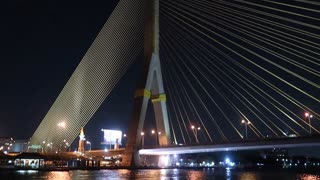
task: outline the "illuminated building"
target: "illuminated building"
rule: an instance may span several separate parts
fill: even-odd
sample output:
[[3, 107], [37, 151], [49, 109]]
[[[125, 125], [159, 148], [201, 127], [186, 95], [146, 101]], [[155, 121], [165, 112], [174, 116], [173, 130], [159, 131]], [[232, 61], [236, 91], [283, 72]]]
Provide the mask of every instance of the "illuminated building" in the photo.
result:
[[122, 131], [116, 130], [101, 129], [102, 132], [103, 130], [103, 142], [100, 143], [104, 145], [105, 145], [104, 149], [111, 149], [113, 145], [114, 150], [115, 149], [118, 149], [121, 144], [122, 140]]
[[0, 138], [0, 151], [7, 152], [11, 152], [14, 141], [12, 138], [9, 138], [4, 137]]

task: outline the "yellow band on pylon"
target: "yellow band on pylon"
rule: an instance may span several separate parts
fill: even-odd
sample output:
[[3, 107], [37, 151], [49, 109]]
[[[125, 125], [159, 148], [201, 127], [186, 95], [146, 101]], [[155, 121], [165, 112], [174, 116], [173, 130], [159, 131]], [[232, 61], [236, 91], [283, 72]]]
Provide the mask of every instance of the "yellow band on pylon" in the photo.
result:
[[136, 91], [135, 94], [135, 98], [138, 97], [145, 97], [150, 98], [151, 96], [151, 91], [146, 89], [140, 89]]
[[152, 99], [151, 100], [153, 103], [158, 102], [165, 102], [166, 100], [166, 94], [158, 94], [160, 95], [156, 95], [152, 96]]

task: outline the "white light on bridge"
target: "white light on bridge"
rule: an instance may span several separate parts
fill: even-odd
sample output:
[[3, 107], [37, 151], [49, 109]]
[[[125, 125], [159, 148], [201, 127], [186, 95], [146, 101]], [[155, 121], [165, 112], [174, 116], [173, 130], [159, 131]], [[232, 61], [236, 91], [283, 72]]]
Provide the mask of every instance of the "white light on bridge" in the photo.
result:
[[174, 158], [177, 158], [177, 154], [174, 154]]
[[230, 163], [230, 159], [228, 157], [225, 159], [225, 163], [228, 164]]
[[159, 166], [162, 167], [167, 167], [169, 164], [169, 156], [167, 155], [162, 155], [161, 157], [160, 155], [159, 162]]

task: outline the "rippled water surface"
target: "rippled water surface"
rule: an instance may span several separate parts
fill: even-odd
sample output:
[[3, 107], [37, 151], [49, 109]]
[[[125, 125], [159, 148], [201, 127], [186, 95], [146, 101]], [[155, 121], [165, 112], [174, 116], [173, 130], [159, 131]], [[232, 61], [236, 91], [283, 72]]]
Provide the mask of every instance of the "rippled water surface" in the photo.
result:
[[302, 174], [285, 172], [281, 173], [277, 172], [277, 173], [271, 171], [251, 172], [240, 172], [232, 170], [226, 169], [222, 169], [216, 170], [212, 169], [194, 170], [177, 169], [137, 170], [131, 170], [121, 169], [117, 170], [110, 170], [88, 171], [81, 170], [73, 171], [51, 171], [47, 172], [29, 171], [18, 171], [6, 172], [4, 171], [0, 172], [0, 179], [3, 180], [9, 179], [8, 180], [14, 179], [21, 180], [37, 179], [62, 180], [76, 179], [83, 180], [100, 180], [105, 179], [109, 180], [120, 179], [145, 179], [149, 180], [164, 179], [174, 179], [188, 179], [192, 180], [211, 179], [215, 180], [225, 179], [230, 180], [234, 179], [239, 180], [261, 180], [259, 179], [268, 180], [289, 180], [293, 179], [302, 180], [320, 180], [320, 175], [310, 174]]

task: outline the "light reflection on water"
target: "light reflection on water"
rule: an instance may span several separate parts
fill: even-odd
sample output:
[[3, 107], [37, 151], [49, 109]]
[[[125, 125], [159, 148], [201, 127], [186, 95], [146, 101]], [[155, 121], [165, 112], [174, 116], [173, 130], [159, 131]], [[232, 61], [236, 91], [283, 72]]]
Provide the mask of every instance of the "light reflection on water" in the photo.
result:
[[186, 175], [187, 179], [199, 180], [204, 179], [205, 179], [205, 173], [203, 171], [193, 170], [189, 170]]
[[105, 179], [109, 180], [124, 179], [138, 179], [159, 180], [157, 179], [166, 180], [168, 179], [173, 180], [181, 180], [188, 179], [192, 180], [213, 179], [224, 179], [231, 180], [235, 179], [240, 180], [252, 180], [269, 179], [274, 180], [278, 179], [285, 180], [293, 179], [302, 180], [320, 180], [320, 175], [303, 174], [280, 172], [282, 173], [262, 172], [243, 172], [235, 171], [231, 169], [215, 169], [210, 168], [206, 169], [197, 170], [175, 169], [156, 169], [152, 170], [148, 169], [142, 170], [128, 170], [124, 169], [114, 170], [86, 171], [82, 170], [70, 171], [53, 171], [49, 172], [33, 171], [24, 171], [6, 172], [0, 171], [0, 180], [13, 179], [22, 180], [37, 179], [60, 180], [101, 180]]
[[320, 175], [315, 175], [303, 174], [301, 175], [300, 175], [298, 179], [305, 180], [320, 180]]
[[231, 180], [231, 173], [230, 168], [226, 168], [226, 178], [227, 180]]
[[29, 174], [38, 173], [38, 171], [36, 170], [17, 170], [16, 172], [20, 174]]
[[70, 180], [71, 178], [70, 174], [68, 173], [70, 172], [64, 171], [50, 171], [52, 172], [47, 172], [47, 176], [45, 177], [46, 176], [42, 177], [45, 179], [52, 180]]
[[238, 180], [254, 180], [261, 179], [259, 175], [255, 173], [249, 172], [244, 172], [246, 173], [239, 174]]

